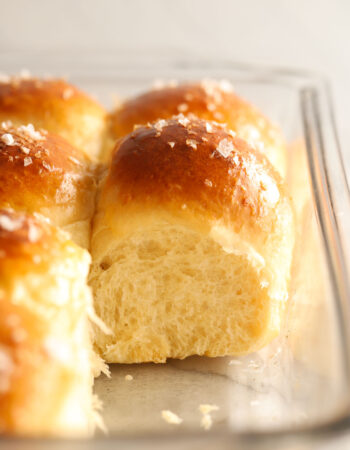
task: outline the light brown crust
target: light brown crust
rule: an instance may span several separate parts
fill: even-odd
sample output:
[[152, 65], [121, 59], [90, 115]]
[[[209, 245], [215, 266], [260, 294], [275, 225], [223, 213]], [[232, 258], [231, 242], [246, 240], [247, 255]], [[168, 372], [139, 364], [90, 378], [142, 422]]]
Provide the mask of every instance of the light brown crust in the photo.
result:
[[[95, 183], [94, 176], [90, 160], [80, 151], [71, 146], [62, 137], [45, 132], [36, 130], [31, 126], [24, 126], [15, 128], [9, 124], [5, 123], [0, 128], [0, 207], [7, 207], [32, 213], [41, 212], [51, 218], [56, 225], [64, 225], [89, 218], [89, 203], [93, 203]], [[57, 214], [57, 207], [62, 213]]]
[[152, 90], [127, 101], [111, 115], [111, 127], [112, 133], [116, 138], [121, 137], [132, 131], [135, 124], [147, 124], [161, 118], [166, 119], [182, 112], [186, 116], [193, 114], [200, 118], [224, 123], [241, 137], [255, 146], [266, 155], [280, 172], [284, 172], [285, 156], [286, 149], [284, 140], [279, 129], [256, 108], [244, 100], [235, 93], [228, 83], [218, 82], [208, 80], [203, 82], [181, 84]]
[[103, 107], [90, 97], [64, 80], [58, 79], [24, 79], [12, 76], [7, 83], [0, 82], [0, 121], [10, 120], [17, 125], [32, 123], [37, 128], [42, 128], [66, 138], [74, 146], [83, 150], [91, 157], [96, 157], [100, 149], [103, 137], [106, 113]]
[[125, 205], [135, 203], [146, 205], [150, 203], [172, 206], [180, 210], [188, 209], [200, 212], [211, 220], [221, 220], [238, 228], [244, 224], [254, 227], [273, 226], [273, 220], [278, 202], [285, 199], [284, 187], [280, 177], [264, 155], [250, 147], [247, 143], [224, 129], [221, 125], [194, 118], [190, 119], [180, 116], [169, 120], [161, 120], [151, 125], [139, 128], [117, 143], [101, 200], [101, 209], [113, 208], [113, 195], [117, 196], [119, 204]]

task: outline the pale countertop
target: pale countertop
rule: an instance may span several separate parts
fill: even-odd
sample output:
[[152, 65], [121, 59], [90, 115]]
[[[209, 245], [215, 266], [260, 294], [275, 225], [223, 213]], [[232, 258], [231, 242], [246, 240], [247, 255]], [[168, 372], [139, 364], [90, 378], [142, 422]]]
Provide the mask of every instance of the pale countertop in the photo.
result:
[[[94, 51], [115, 51], [131, 57], [138, 53], [161, 54], [176, 58], [193, 56], [197, 59], [201, 57], [208, 59], [228, 59], [234, 61], [267, 64], [315, 71], [327, 76], [331, 82], [341, 145], [350, 176], [350, 126], [347, 121], [350, 116], [350, 0], [264, 0], [123, 0], [62, 0], [56, 1], [34, 0], [0, 0], [1, 21], [0, 32], [0, 72], [7, 70], [1, 62], [1, 53], [15, 51], [29, 52], [42, 50], [60, 53], [73, 50]], [[344, 437], [330, 445], [318, 446], [319, 450], [344, 450], [350, 448], [350, 439]]]

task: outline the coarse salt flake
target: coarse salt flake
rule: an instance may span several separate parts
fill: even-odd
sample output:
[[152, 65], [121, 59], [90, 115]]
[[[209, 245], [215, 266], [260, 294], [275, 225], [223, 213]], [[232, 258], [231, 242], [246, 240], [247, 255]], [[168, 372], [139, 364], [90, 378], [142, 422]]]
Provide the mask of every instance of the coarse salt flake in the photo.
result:
[[72, 156], [68, 156], [68, 159], [75, 164], [80, 165], [81, 165], [80, 161], [75, 158]]
[[6, 215], [0, 215], [0, 227], [7, 231], [14, 231], [20, 228], [22, 224], [22, 223], [20, 220], [11, 218]]
[[30, 149], [24, 146], [21, 146], [20, 148], [23, 153], [28, 155], [30, 153]]
[[182, 115], [184, 114], [181, 114], [176, 117], [179, 124], [180, 124], [185, 127], [190, 123], [189, 119], [184, 116]]
[[170, 424], [174, 424], [178, 425], [182, 423], [183, 421], [183, 419], [181, 418], [176, 414], [169, 410], [162, 410], [161, 413], [162, 418], [168, 423]]
[[229, 129], [228, 132], [229, 133], [231, 137], [236, 137], [236, 132], [232, 131], [234, 130]]
[[133, 376], [129, 374], [128, 373], [125, 377], [125, 380], [128, 381], [132, 381], [133, 380]]
[[5, 121], [4, 120], [1, 124], [1, 128], [5, 130], [6, 130], [12, 127], [13, 125], [11, 121], [9, 120]]
[[35, 130], [34, 126], [31, 123], [27, 125], [21, 125], [18, 129], [19, 132], [34, 140], [42, 140], [46, 138], [40, 133], [41, 132]]
[[154, 127], [157, 131], [161, 132], [163, 128], [167, 125], [167, 121], [163, 119], [158, 120], [154, 125]]
[[207, 133], [212, 133], [213, 131], [212, 125], [208, 122], [206, 122], [206, 129]]
[[221, 140], [218, 145], [217, 150], [224, 158], [226, 158], [230, 155], [234, 148], [233, 143], [226, 138], [225, 138]]
[[32, 164], [32, 158], [30, 157], [25, 157], [24, 160], [24, 167], [28, 166]]
[[219, 410], [219, 407], [217, 405], [211, 404], [200, 404], [198, 410], [203, 414], [209, 414], [210, 412]]
[[42, 163], [43, 167], [47, 169], [47, 170], [51, 170], [51, 168], [49, 164], [45, 161], [42, 161]]
[[208, 186], [208, 187], [212, 187], [213, 184], [211, 183], [213, 182], [207, 179], [205, 179], [204, 184]]
[[1, 136], [1, 140], [7, 145], [12, 146], [10, 145], [14, 145], [15, 141], [11, 133], [6, 133]]
[[197, 144], [198, 144], [196, 140], [190, 139], [186, 139], [186, 145], [187, 145], [194, 149], [195, 151], [197, 148]]

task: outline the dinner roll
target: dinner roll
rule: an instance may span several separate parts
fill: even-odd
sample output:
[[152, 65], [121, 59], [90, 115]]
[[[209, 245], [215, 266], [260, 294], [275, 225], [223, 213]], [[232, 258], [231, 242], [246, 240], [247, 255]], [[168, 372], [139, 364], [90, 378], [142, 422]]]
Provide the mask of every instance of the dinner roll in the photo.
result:
[[72, 435], [89, 433], [93, 427], [93, 410], [91, 354], [88, 315], [92, 307], [91, 293], [86, 283], [90, 259], [88, 253], [71, 242], [64, 233], [50, 225], [44, 219], [8, 210], [0, 210], [0, 433], [42, 436], [47, 435]]
[[213, 80], [206, 80], [199, 82], [180, 84], [168, 84], [126, 101], [111, 116], [111, 128], [113, 137], [121, 137], [132, 131], [135, 124], [146, 124], [162, 118], [166, 119], [181, 112], [186, 116], [193, 114], [200, 118], [225, 123], [242, 138], [248, 141], [250, 145], [255, 146], [266, 155], [281, 175], [285, 176], [286, 166], [286, 148], [284, 139], [279, 128], [270, 121], [256, 108], [244, 100], [235, 93], [229, 82], [225, 81], [217, 82]]
[[91, 248], [92, 260], [90, 282], [94, 292], [96, 313], [115, 334], [108, 336], [96, 331], [96, 347], [108, 362], [131, 363], [151, 361], [164, 363], [167, 358], [184, 358], [190, 355], [220, 356], [245, 354], [260, 349], [279, 333], [288, 294], [288, 284], [294, 238], [294, 221], [292, 207], [281, 178], [264, 155], [250, 147], [247, 143], [213, 122], [197, 119], [189, 119], [181, 115], [169, 120], [160, 120], [151, 125], [140, 127], [117, 143], [108, 173], [102, 185], [93, 224]]
[[85, 247], [89, 246], [90, 222], [94, 209], [95, 185], [94, 169], [90, 161], [83, 152], [74, 148], [61, 137], [42, 131], [38, 131], [31, 124], [15, 128], [11, 123], [5, 122], [0, 125], [0, 207], [8, 207], [29, 213], [38, 212], [51, 219], [54, 224], [70, 232], [74, 241]]
[[105, 138], [106, 112], [103, 107], [90, 97], [67, 82], [61, 79], [38, 79], [27, 77], [6, 77], [0, 79], [0, 121], [10, 120], [16, 125], [31, 123], [37, 128], [42, 128], [59, 135], [66, 139], [72, 145], [83, 150], [92, 158], [96, 158], [99, 154]]

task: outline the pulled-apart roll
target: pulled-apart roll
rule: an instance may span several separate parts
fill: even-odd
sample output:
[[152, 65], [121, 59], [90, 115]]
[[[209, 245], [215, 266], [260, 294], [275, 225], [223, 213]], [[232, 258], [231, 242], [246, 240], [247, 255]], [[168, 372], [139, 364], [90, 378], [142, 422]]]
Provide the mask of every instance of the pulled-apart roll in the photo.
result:
[[44, 219], [8, 210], [0, 210], [0, 433], [41, 436], [46, 435], [84, 435], [92, 431], [94, 424], [92, 386], [91, 349], [88, 316], [92, 309], [91, 293], [86, 283], [90, 259], [89, 254], [69, 240], [66, 234], [53, 227]]
[[26, 76], [0, 78], [0, 121], [11, 120], [16, 126], [31, 123], [37, 128], [42, 128], [59, 135], [66, 139], [70, 144], [82, 150], [92, 158], [97, 158], [104, 144], [106, 121], [106, 112], [102, 106], [86, 94], [62, 79], [37, 79]]
[[93, 226], [91, 247], [92, 263], [90, 282], [94, 292], [96, 312], [114, 333], [108, 336], [96, 330], [96, 348], [108, 362], [130, 363], [150, 361], [163, 362], [168, 358], [184, 358], [193, 354], [210, 356], [239, 355], [259, 350], [279, 333], [288, 294], [288, 284], [294, 238], [294, 223], [292, 207], [283, 182], [266, 157], [230, 132], [212, 122], [198, 119], [189, 119], [181, 115], [169, 120], [160, 120], [151, 125], [140, 127], [117, 143], [108, 173], [102, 185]]
[[38, 212], [47, 217], [56, 225], [71, 233], [73, 240], [84, 247], [88, 247], [90, 235], [90, 222], [93, 215], [96, 183], [94, 173], [94, 167], [88, 157], [81, 151], [73, 147], [62, 138], [42, 130], [38, 131], [31, 124], [15, 127], [9, 122], [3, 122], [0, 127], [0, 206], [30, 213]]
[[236, 132], [238, 136], [247, 141], [265, 154], [283, 177], [286, 171], [286, 147], [284, 139], [278, 127], [269, 120], [255, 107], [244, 100], [235, 93], [229, 82], [225, 81], [217, 82], [213, 80], [204, 80], [200, 82], [179, 84], [173, 83], [159, 86], [153, 90], [126, 101], [118, 107], [116, 111], [111, 115], [111, 133], [116, 138], [121, 137], [132, 131], [135, 125], [148, 123], [160, 119], [166, 119], [180, 113], [189, 116], [193, 114], [200, 118], [226, 124], [232, 130]]

